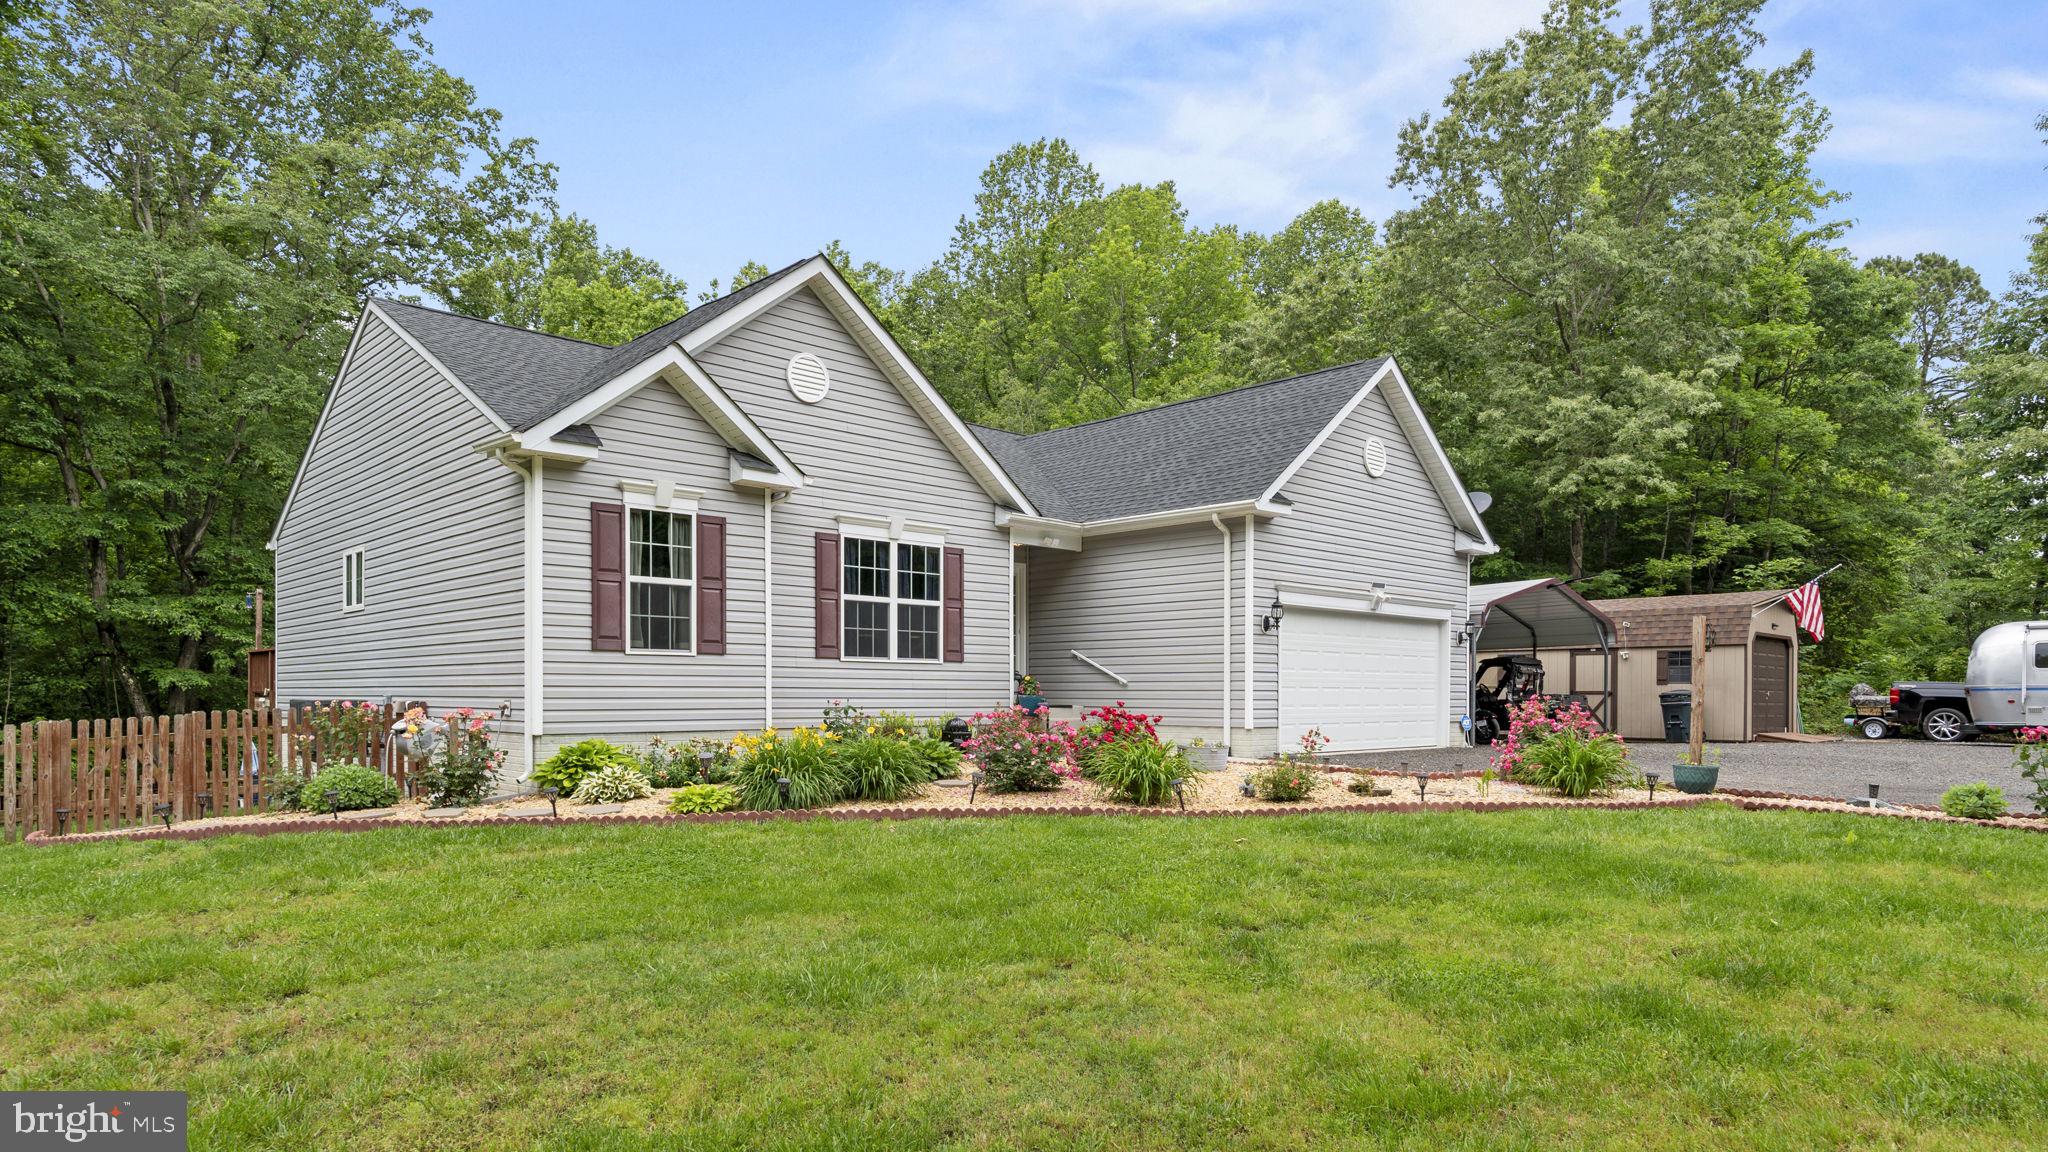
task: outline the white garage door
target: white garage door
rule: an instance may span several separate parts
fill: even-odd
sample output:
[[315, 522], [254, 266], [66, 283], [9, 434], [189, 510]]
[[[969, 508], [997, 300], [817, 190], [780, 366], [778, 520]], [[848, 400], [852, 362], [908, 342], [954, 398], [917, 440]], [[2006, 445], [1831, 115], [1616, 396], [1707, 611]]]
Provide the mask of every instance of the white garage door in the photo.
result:
[[1282, 749], [1296, 747], [1303, 731], [1319, 727], [1334, 751], [1432, 747], [1445, 742], [1447, 685], [1443, 651], [1444, 631], [1440, 622], [1373, 614], [1299, 609], [1287, 611], [1281, 632], [1280, 735]]

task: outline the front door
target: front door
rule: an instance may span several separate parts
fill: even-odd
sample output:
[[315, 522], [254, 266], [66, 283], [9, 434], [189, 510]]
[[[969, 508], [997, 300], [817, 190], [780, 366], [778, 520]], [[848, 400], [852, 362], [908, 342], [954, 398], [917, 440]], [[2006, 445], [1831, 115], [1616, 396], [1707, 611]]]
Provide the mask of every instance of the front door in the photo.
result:
[[1790, 731], [1791, 686], [1790, 679], [1790, 644], [1783, 638], [1759, 636], [1754, 639], [1752, 662], [1752, 734]]

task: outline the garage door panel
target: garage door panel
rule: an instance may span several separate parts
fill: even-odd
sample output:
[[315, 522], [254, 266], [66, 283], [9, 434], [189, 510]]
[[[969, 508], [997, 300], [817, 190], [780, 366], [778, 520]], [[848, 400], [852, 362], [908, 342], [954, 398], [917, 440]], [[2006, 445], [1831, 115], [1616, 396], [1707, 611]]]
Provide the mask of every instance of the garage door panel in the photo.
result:
[[1294, 745], [1308, 728], [1319, 727], [1336, 751], [1437, 746], [1443, 742], [1446, 689], [1442, 626], [1433, 620], [1299, 609], [1288, 613], [1281, 637], [1281, 739], [1284, 746]]

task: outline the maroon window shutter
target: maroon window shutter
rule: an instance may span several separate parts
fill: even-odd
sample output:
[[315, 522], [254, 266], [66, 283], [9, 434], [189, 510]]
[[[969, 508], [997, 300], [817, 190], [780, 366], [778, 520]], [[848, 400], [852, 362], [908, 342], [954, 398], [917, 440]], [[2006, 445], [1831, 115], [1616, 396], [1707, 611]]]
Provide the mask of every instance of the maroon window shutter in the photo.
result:
[[820, 532], [814, 536], [814, 603], [815, 607], [814, 656], [819, 659], [838, 659], [840, 655], [840, 591], [841, 569], [840, 538], [836, 533]]
[[944, 662], [964, 662], [964, 550], [948, 546], [943, 552], [942, 609], [943, 657]]
[[593, 502], [591, 507], [591, 646], [593, 650], [625, 651], [626, 588], [625, 569], [625, 510], [622, 504]]
[[727, 522], [723, 517], [697, 516], [695, 527], [695, 542], [697, 631], [695, 651], [701, 655], [723, 655], [726, 651], [726, 606], [727, 600], [726, 555]]

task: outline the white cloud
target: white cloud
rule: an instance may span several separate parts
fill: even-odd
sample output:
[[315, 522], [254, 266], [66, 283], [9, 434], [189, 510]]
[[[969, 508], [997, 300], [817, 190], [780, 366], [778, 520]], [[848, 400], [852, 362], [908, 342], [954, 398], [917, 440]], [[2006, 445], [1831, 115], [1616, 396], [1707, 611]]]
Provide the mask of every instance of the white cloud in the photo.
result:
[[1973, 73], [1970, 78], [1975, 89], [1986, 94], [2002, 99], [2033, 104], [2048, 102], [2048, 72], [2028, 71], [2016, 68], [2003, 68], [1986, 72]]
[[1961, 160], [1999, 160], [2007, 158], [2025, 141], [2029, 118], [1975, 103], [1938, 100], [1859, 96], [1836, 99], [1831, 106], [1833, 128], [1820, 153], [1833, 159], [1910, 166]]

